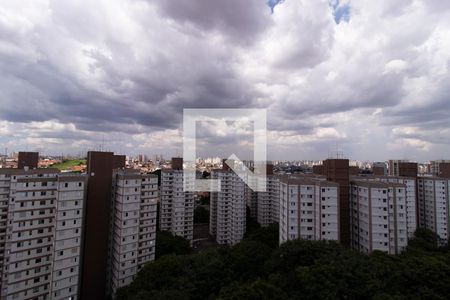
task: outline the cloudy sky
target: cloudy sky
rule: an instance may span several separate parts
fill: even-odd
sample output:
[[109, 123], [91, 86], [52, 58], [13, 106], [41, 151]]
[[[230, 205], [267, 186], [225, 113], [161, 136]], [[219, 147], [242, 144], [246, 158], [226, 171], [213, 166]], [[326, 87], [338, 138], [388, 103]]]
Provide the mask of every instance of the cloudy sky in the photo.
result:
[[[10, 151], [37, 150], [45, 154], [76, 153], [101, 147], [125, 154], [164, 154], [168, 156], [182, 153], [182, 108], [267, 108], [268, 154], [270, 159], [322, 159], [339, 150], [351, 159], [383, 160], [391, 158], [404, 158], [422, 161], [450, 157], [450, 0], [314, 0], [287, 0], [275, 6], [277, 1], [255, 0], [65, 0], [1, 0], [0, 7], [0, 146]], [[244, 156], [251, 152], [251, 124], [218, 121], [211, 124], [199, 124], [199, 155], [227, 156], [234, 152]]]

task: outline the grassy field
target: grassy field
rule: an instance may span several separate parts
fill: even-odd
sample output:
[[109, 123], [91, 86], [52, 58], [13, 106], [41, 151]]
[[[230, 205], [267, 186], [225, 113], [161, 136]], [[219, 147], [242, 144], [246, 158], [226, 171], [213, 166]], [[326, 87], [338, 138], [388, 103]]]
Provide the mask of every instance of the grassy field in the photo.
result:
[[50, 167], [55, 168], [56, 168], [60, 170], [66, 170], [71, 168], [72, 167], [80, 165], [86, 164], [86, 160], [84, 159], [75, 159], [73, 160], [67, 160], [61, 163], [55, 164]]

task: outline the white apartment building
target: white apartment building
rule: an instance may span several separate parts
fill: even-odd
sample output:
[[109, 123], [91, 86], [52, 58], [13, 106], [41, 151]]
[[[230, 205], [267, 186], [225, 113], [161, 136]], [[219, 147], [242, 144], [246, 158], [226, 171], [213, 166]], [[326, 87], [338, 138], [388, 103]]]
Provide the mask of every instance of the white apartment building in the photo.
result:
[[261, 226], [265, 227], [271, 224], [279, 222], [279, 216], [280, 194], [280, 180], [278, 176], [274, 175], [266, 175], [266, 192], [257, 192], [256, 195], [257, 202], [256, 209], [257, 221]]
[[351, 181], [350, 192], [350, 208], [351, 240], [351, 247], [363, 253], [370, 253], [375, 250], [382, 251], [391, 254], [397, 254], [404, 250], [408, 243], [406, 189], [405, 184], [389, 182], [361, 181], [356, 180]]
[[118, 288], [125, 286], [131, 283], [137, 273], [146, 263], [154, 260], [155, 254], [155, 243], [156, 233], [158, 189], [158, 176], [151, 174], [140, 174], [138, 170], [126, 169], [120, 169], [113, 172], [112, 191], [111, 234], [110, 242], [111, 244], [109, 269], [109, 283], [112, 294], [115, 294]]
[[418, 177], [419, 214], [420, 226], [431, 230], [437, 234], [440, 239], [440, 244], [444, 245], [448, 243], [450, 226], [449, 219], [450, 185], [450, 179], [435, 177]]
[[235, 245], [241, 241], [246, 231], [246, 210], [245, 187], [245, 183], [241, 180], [237, 174], [230, 170], [213, 170], [211, 173], [211, 179], [219, 179], [221, 183], [221, 192], [211, 192], [210, 207], [210, 234], [216, 237], [217, 243], [223, 245]]
[[160, 211], [160, 229], [164, 231], [169, 231], [176, 235], [181, 236], [189, 240], [193, 240], [193, 225], [194, 203], [194, 192], [183, 192], [183, 169], [163, 169], [161, 173], [161, 188]]
[[279, 236], [281, 244], [289, 240], [299, 239], [314, 240], [339, 240], [339, 231], [340, 227], [339, 216], [339, 184], [323, 180], [318, 180], [307, 178], [303, 178], [288, 176], [284, 176], [280, 181], [279, 227], [280, 232]]
[[83, 222], [83, 211], [85, 195], [85, 176], [79, 175], [60, 174], [57, 169], [0, 169], [0, 201], [2, 210], [0, 231], [1, 235], [0, 245], [1, 251], [1, 299], [78, 299], [80, 274], [80, 251]]
[[389, 182], [393, 183], [404, 184], [406, 188], [406, 220], [407, 224], [408, 238], [412, 238], [415, 232], [418, 227], [418, 200], [416, 188], [416, 179], [411, 177], [393, 176], [358, 176], [352, 178], [355, 180], [361, 181], [365, 180], [379, 182]]

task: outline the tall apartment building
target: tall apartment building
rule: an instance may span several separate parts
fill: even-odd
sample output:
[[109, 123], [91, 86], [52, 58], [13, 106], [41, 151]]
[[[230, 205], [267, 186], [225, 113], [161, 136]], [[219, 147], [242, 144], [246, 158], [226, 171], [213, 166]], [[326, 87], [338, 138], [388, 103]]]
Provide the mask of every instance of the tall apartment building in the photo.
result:
[[260, 225], [264, 227], [274, 223], [279, 223], [279, 216], [280, 194], [280, 180], [279, 176], [273, 174], [273, 165], [267, 165], [266, 188], [266, 192], [257, 192], [257, 221]]
[[190, 240], [193, 240], [193, 225], [194, 203], [194, 192], [184, 192], [183, 185], [183, 180], [191, 180], [191, 178], [184, 178], [183, 171], [183, 163], [182, 158], [172, 158], [172, 169], [163, 169], [161, 172], [161, 188], [160, 211], [160, 230], [173, 232], [172, 233]]
[[110, 214], [111, 210], [111, 194], [113, 170], [125, 167], [125, 156], [119, 155], [115, 155], [111, 152], [105, 152], [89, 151], [87, 159], [87, 172], [88, 180], [86, 206], [85, 221], [85, 229], [83, 248], [83, 261], [81, 289], [81, 299], [105, 299], [108, 290], [107, 281], [107, 277], [110, 230], [111, 226], [110, 222], [111, 218]]
[[323, 162], [324, 170], [324, 174], [328, 180], [339, 184], [339, 205], [340, 213], [339, 211], [340, 225], [340, 242], [344, 245], [350, 246], [350, 214], [349, 209], [350, 203], [349, 196], [350, 198], [349, 189], [349, 178], [350, 174], [349, 159], [328, 159]]
[[25, 166], [24, 169], [0, 169], [0, 201], [1, 205], [0, 246], [1, 299], [79, 299], [79, 290], [81, 255], [81, 239], [83, 227], [83, 215], [86, 177], [82, 175], [59, 174], [57, 169], [29, 169]]
[[388, 170], [385, 162], [373, 162], [372, 167], [372, 173], [377, 176], [381, 176], [388, 175]]
[[18, 155], [18, 169], [25, 169], [23, 168], [27, 167], [30, 169], [34, 169], [38, 167], [39, 156], [39, 152], [19, 152]]
[[303, 178], [298, 178], [285, 176], [280, 180], [279, 233], [280, 244], [290, 240], [298, 239], [298, 238], [310, 240], [339, 240], [340, 225], [339, 192], [339, 185], [333, 182], [322, 180]]
[[412, 238], [415, 232], [418, 227], [419, 222], [418, 217], [418, 200], [416, 191], [417, 189], [416, 183], [416, 179], [411, 177], [391, 176], [359, 176], [351, 178], [354, 180], [361, 181], [365, 180], [369, 181], [393, 183], [404, 184], [406, 189], [406, 217], [408, 238]]
[[370, 253], [375, 250], [382, 251], [391, 254], [398, 254], [407, 246], [408, 238], [407, 221], [406, 188], [405, 184], [389, 182], [361, 181], [356, 180], [351, 182], [351, 209], [350, 213], [351, 221], [351, 244], [352, 248], [365, 253]]
[[[259, 220], [258, 219], [258, 192], [252, 190], [249, 186], [245, 186], [245, 194], [246, 204], [249, 209], [250, 213], [250, 218], [255, 221]], [[257, 179], [255, 178], [250, 178], [247, 180], [251, 181], [255, 181]]]
[[430, 171], [432, 175], [438, 177], [442, 177], [449, 178], [450, 176], [450, 161], [448, 160], [437, 160], [435, 161], [431, 161], [430, 164]]
[[[273, 174], [273, 165], [269, 163], [266, 167], [266, 192], [253, 191], [247, 184], [245, 188], [246, 193], [247, 205], [250, 211], [250, 217], [264, 227], [274, 223], [279, 223], [279, 177]], [[258, 182], [258, 177], [247, 178], [248, 181], [254, 180], [255, 186]]]
[[416, 178], [418, 175], [418, 164], [413, 162], [409, 162], [405, 160], [389, 160], [389, 175], [392, 176], [401, 176], [412, 177]]
[[240, 179], [238, 175], [231, 170], [224, 164], [223, 169], [215, 170], [211, 171], [211, 179], [219, 179], [221, 183], [221, 192], [211, 192], [210, 207], [210, 234], [214, 236], [218, 244], [235, 245], [241, 241], [246, 231], [246, 210], [245, 187], [245, 183]]
[[449, 217], [450, 187], [450, 180], [445, 178], [433, 177], [419, 177], [418, 180], [419, 214], [419, 218], [420, 226], [431, 230], [439, 236], [441, 245], [448, 244], [450, 227]]
[[151, 174], [140, 174], [138, 170], [126, 169], [120, 169], [114, 171], [112, 183], [112, 194], [111, 229], [109, 263], [109, 285], [110, 293], [115, 294], [118, 288], [125, 286], [131, 283], [137, 273], [146, 263], [154, 260], [155, 254], [156, 223], [157, 217], [158, 183], [158, 176]]

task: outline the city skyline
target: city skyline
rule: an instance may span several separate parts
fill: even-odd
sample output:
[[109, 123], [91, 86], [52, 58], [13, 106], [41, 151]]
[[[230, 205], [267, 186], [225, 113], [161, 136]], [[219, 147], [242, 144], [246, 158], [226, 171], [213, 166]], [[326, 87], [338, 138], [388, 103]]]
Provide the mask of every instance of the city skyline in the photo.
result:
[[[285, 1], [250, 0], [243, 5], [241, 1], [216, 1], [197, 0], [183, 3], [138, 1], [64, 1], [3, 2], [0, 11], [3, 16], [1, 24], [0, 70], [6, 75], [1, 82], [0, 144], [11, 151], [25, 150], [51, 154], [72, 154], [101, 147], [123, 154], [161, 153], [168, 157], [182, 154], [182, 108], [266, 108], [268, 118], [268, 159], [318, 159], [328, 157], [338, 143], [347, 158], [378, 161], [396, 158], [424, 161], [444, 158], [450, 149], [449, 131], [448, 94], [450, 47], [446, 39], [450, 29], [450, 5], [443, 1], [404, 0], [395, 4], [390, 1]], [[217, 123], [199, 127], [203, 152], [198, 155], [229, 157], [231, 147], [240, 157], [249, 152], [247, 134], [248, 124]]]

